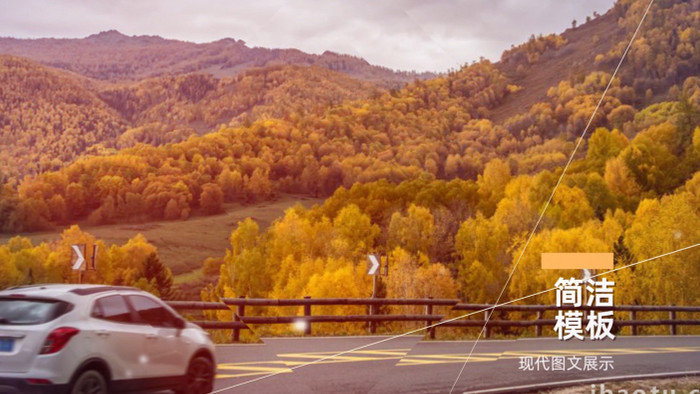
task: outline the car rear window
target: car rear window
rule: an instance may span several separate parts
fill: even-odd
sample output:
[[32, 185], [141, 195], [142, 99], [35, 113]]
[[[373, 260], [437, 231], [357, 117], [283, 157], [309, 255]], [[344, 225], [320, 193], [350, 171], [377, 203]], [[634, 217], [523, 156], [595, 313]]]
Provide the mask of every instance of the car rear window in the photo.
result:
[[51, 321], [68, 312], [72, 308], [71, 304], [60, 300], [32, 299], [0, 298], [0, 325], [33, 325], [42, 324]]

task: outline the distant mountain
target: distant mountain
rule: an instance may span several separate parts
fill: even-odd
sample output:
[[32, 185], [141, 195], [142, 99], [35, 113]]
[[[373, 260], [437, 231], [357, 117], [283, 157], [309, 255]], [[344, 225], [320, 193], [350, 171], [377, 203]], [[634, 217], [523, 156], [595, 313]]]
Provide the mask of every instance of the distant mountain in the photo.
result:
[[87, 77], [114, 82], [134, 81], [171, 74], [202, 72], [210, 73], [216, 77], [234, 76], [247, 69], [277, 64], [315, 65], [388, 87], [394, 87], [413, 80], [431, 78], [435, 74], [397, 71], [369, 64], [365, 59], [327, 51], [320, 55], [308, 54], [296, 49], [271, 49], [247, 46], [244, 41], [229, 38], [202, 44], [161, 38], [157, 36], [127, 36], [115, 30], [109, 30], [80, 39], [57, 39], [53, 38], [31, 39], [0, 38], [0, 53], [25, 57], [49, 66], [68, 70]]

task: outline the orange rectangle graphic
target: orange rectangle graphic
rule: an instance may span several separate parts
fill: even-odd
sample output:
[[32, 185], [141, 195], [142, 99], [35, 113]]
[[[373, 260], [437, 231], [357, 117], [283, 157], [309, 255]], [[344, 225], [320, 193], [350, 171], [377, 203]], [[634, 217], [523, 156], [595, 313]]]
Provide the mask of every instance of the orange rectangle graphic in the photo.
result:
[[613, 269], [614, 259], [613, 253], [542, 253], [541, 261], [542, 263], [542, 269]]

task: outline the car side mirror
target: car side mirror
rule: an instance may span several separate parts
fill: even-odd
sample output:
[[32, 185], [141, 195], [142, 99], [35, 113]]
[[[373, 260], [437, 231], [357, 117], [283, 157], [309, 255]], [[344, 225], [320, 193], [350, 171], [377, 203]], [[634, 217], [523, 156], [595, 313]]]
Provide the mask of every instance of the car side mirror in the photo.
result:
[[186, 323], [184, 319], [179, 317], [175, 319], [175, 325], [174, 323], [176, 329], [180, 330], [184, 329], [186, 327]]

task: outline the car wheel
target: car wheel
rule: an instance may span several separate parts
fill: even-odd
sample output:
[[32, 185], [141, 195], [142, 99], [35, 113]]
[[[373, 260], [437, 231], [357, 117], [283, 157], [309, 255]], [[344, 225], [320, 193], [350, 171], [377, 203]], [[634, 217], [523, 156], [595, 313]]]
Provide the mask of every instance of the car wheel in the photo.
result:
[[80, 374], [73, 385], [70, 394], [107, 394], [107, 384], [102, 374], [94, 370], [87, 370]]
[[210, 393], [213, 389], [213, 378], [214, 378], [212, 362], [208, 358], [201, 356], [194, 358], [190, 363], [186, 375], [185, 389], [180, 388], [176, 389], [176, 393], [197, 394], [201, 394]]

